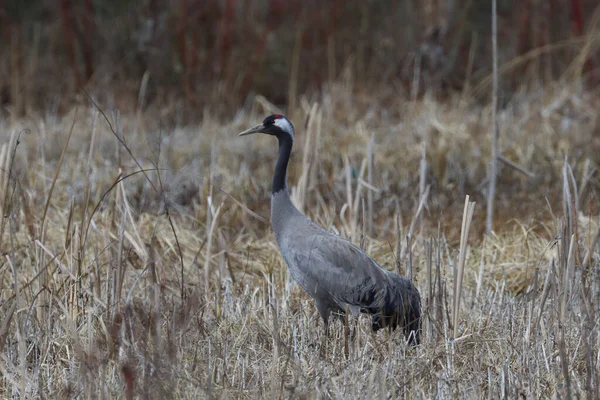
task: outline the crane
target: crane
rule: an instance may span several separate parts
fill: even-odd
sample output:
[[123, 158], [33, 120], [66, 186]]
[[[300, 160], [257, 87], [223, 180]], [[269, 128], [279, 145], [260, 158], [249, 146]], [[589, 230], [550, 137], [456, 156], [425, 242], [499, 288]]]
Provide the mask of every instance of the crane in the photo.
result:
[[332, 311], [338, 314], [349, 313], [354, 316], [360, 313], [369, 313], [372, 317], [372, 330], [376, 332], [383, 327], [394, 331], [398, 326], [403, 328], [406, 340], [413, 345], [419, 345], [421, 306], [420, 294], [411, 281], [399, 275], [384, 269], [356, 245], [314, 223], [298, 210], [291, 201], [286, 182], [287, 169], [295, 136], [294, 126], [285, 116], [276, 114], [266, 117], [261, 124], [241, 132], [239, 136], [261, 133], [275, 136], [279, 143], [278, 157], [274, 172], [271, 197], [271, 223], [280, 252], [283, 257], [294, 280], [315, 300], [317, 309], [323, 321], [326, 335], [329, 333], [329, 318]]

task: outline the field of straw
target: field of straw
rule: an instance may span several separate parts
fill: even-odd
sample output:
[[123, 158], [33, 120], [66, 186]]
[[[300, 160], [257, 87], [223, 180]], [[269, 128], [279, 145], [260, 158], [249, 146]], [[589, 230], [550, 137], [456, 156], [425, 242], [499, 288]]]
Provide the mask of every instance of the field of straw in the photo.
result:
[[346, 342], [344, 323], [335, 319], [327, 338], [313, 302], [290, 278], [269, 225], [270, 188], [277, 147], [275, 139], [265, 135], [237, 138], [237, 133], [260, 122], [268, 114], [282, 111], [259, 95], [229, 121], [206, 112], [200, 125], [186, 126], [175, 117], [166, 124], [159, 113], [122, 113], [84, 97], [79, 106], [59, 117], [53, 114], [0, 124], [0, 205], [3, 217], [0, 228], [0, 398], [309, 398], [497, 399], [502, 398], [599, 398], [600, 251], [598, 246], [600, 177], [600, 94], [563, 82], [516, 94], [498, 111], [501, 150], [492, 234], [485, 234], [487, 175], [490, 157], [491, 112], [489, 106], [459, 94], [440, 102], [427, 96], [414, 101], [396, 97], [391, 87], [365, 93], [344, 81], [329, 85], [313, 98], [301, 98], [287, 114], [297, 129], [288, 182], [295, 204], [315, 222], [357, 243], [385, 268], [411, 276], [423, 300], [422, 344], [414, 349], [406, 345], [401, 331], [371, 333], [369, 317], [357, 318], [355, 338]]

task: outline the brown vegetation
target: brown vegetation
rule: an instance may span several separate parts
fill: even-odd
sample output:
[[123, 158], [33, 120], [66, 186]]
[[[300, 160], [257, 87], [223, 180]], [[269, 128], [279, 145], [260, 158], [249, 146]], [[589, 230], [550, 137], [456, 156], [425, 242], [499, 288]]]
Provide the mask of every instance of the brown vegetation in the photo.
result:
[[[61, 0], [57, 22], [38, 24], [37, 47], [23, 47], [28, 35], [10, 33], [11, 62], [0, 66], [11, 77], [1, 82], [4, 118], [0, 122], [0, 397], [64, 398], [538, 398], [599, 397], [600, 236], [600, 95], [593, 85], [593, 56], [599, 42], [591, 1], [549, 1], [549, 6], [568, 5], [567, 34], [523, 22], [541, 13], [539, 2], [523, 2], [529, 14], [522, 16], [499, 0], [500, 104], [497, 112], [499, 157], [493, 232], [485, 235], [485, 205], [491, 137], [489, 37], [453, 23], [443, 38], [471, 36], [455, 50], [466, 57], [444, 79], [461, 83], [444, 87], [426, 68], [425, 55], [417, 65], [407, 56], [423, 42], [397, 39], [443, 18], [441, 2], [399, 3], [425, 18], [403, 28], [387, 43], [397, 9], [381, 10], [370, 3], [331, 1], [329, 7], [300, 7], [307, 2], [268, 1], [270, 13], [260, 14], [254, 2], [184, 0], [164, 9], [150, 0], [136, 13], [161, 22], [153, 33], [154, 48], [138, 66], [136, 50], [126, 54], [129, 43], [108, 41], [111, 30], [137, 30], [131, 9], [105, 25], [117, 8]], [[288, 179], [295, 203], [313, 220], [364, 247], [381, 265], [412, 277], [424, 300], [422, 346], [406, 347], [401, 332], [371, 334], [368, 318], [358, 318], [356, 335], [345, 355], [344, 324], [334, 321], [330, 338], [325, 338], [312, 300], [290, 280], [269, 227], [269, 192], [276, 145], [268, 136], [242, 140], [235, 135], [270, 113], [281, 112], [282, 103], [298, 131]], [[340, 24], [315, 23], [315, 29], [302, 31], [289, 21], [327, 21], [327, 15], [339, 15]], [[467, 25], [482, 20], [474, 6], [453, 17]], [[511, 45], [501, 38], [510, 18], [529, 31], [514, 29]], [[64, 56], [48, 64], [47, 44], [60, 44]], [[386, 64], [393, 52], [380, 53], [389, 44], [399, 52], [399, 62]], [[347, 22], [364, 15], [365, 30]], [[49, 79], [59, 66], [66, 78]], [[248, 15], [248, 24], [239, 25], [240, 15]], [[239, 45], [246, 36], [253, 46]]]
[[[498, 114], [502, 124], [502, 149], [507, 158], [532, 170], [533, 178], [505, 165], [499, 170], [497, 232], [484, 238], [483, 181], [487, 161], [489, 112], [473, 104], [399, 101], [386, 105], [401, 116], [392, 116], [371, 97], [364, 107], [351, 101], [351, 88], [334, 83], [322, 103], [291, 110], [299, 129], [290, 181], [295, 198], [312, 219], [362, 244], [383, 265], [405, 272], [409, 266], [424, 298], [424, 342], [418, 349], [407, 349], [400, 334], [371, 336], [367, 320], [361, 318], [348, 360], [343, 355], [343, 325], [334, 323], [334, 336], [324, 340], [312, 301], [289, 280], [268, 225], [269, 189], [275, 144], [266, 137], [250, 142], [238, 140], [234, 134], [276, 108], [263, 101], [232, 122], [207, 119], [200, 125], [166, 130], [146, 122], [143, 132], [135, 119], [114, 113], [109, 119], [121, 141], [94, 107], [80, 108], [56, 123], [23, 121], [32, 131], [3, 127], [12, 137], [2, 148], [3, 181], [2, 298], [3, 394], [128, 397], [128, 393], [149, 397], [290, 396], [359, 396], [367, 391], [384, 395], [479, 397], [509, 394], [546, 397], [559, 393], [597, 390], [596, 341], [599, 254], [593, 243], [598, 231], [598, 173], [597, 96], [558, 84], [526, 96]], [[449, 287], [454, 281], [464, 193], [477, 201], [467, 246], [459, 314], [454, 318]], [[410, 228], [420, 197], [418, 172], [422, 144], [426, 142], [427, 182], [431, 186], [421, 227]], [[365, 235], [362, 200], [373, 190], [373, 235]], [[373, 171], [370, 183], [362, 167], [373, 135]], [[301, 122], [311, 115], [307, 130]]]
[[[123, 111], [149, 108], [156, 115], [198, 122], [206, 110], [216, 114], [230, 116], [254, 94], [264, 95], [276, 104], [293, 103], [298, 95], [318, 91], [323, 84], [331, 83], [349, 72], [365, 90], [378, 85], [395, 85], [397, 95], [420, 96], [427, 91], [440, 96], [465, 87], [476, 87], [476, 94], [486, 101], [489, 87], [485, 82], [492, 70], [490, 38], [490, 1], [456, 0], [391, 1], [333, 0], [325, 5], [316, 0], [180, 0], [168, 2], [107, 0], [103, 2], [63, 0], [57, 2], [6, 0], [0, 3], [0, 97], [5, 115], [21, 116], [35, 111], [43, 112], [50, 107], [63, 114], [82, 99], [81, 85], [99, 100]], [[596, 0], [561, 0], [513, 2], [498, 0], [498, 28], [500, 69], [502, 76], [501, 96], [506, 102], [525, 85], [537, 86], [570, 73], [591, 86], [598, 84], [597, 27], [599, 13]], [[581, 63], [573, 61], [576, 54], [582, 55]]]

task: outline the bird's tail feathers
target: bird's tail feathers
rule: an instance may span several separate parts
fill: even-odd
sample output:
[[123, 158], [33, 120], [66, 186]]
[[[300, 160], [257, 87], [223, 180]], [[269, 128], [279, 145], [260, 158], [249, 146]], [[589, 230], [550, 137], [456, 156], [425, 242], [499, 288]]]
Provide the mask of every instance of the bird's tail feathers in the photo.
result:
[[407, 279], [398, 275], [389, 273], [390, 285], [387, 289], [377, 308], [373, 310], [372, 325], [372, 329], [376, 331], [382, 328], [386, 327], [393, 330], [400, 325], [403, 329], [407, 340], [413, 345], [418, 345], [420, 340], [421, 320], [421, 301], [419, 292], [413, 284]]

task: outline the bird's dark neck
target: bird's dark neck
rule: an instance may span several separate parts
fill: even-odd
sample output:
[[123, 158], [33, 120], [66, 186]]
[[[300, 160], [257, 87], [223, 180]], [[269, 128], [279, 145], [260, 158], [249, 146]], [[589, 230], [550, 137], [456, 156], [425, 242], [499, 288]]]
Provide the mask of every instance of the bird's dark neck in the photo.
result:
[[279, 153], [277, 162], [274, 173], [272, 190], [272, 194], [275, 194], [282, 190], [286, 189], [286, 178], [287, 168], [291, 153], [293, 142], [292, 138], [288, 134], [283, 134], [278, 136], [279, 144]]

